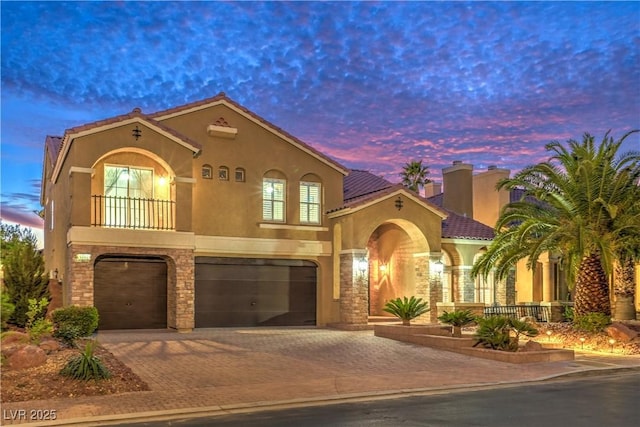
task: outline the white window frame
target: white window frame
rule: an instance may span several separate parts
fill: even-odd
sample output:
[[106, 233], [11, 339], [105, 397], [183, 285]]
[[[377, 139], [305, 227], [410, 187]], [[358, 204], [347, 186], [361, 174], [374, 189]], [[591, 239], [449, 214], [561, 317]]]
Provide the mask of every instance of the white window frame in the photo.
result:
[[[321, 224], [322, 218], [322, 185], [318, 182], [301, 181], [299, 186], [300, 204], [300, 224], [312, 224], [316, 225]], [[317, 188], [317, 201], [311, 201], [310, 196], [311, 192], [309, 190], [312, 188]], [[303, 192], [306, 188], [306, 200], [303, 200]]]
[[[263, 184], [262, 188], [263, 198], [262, 218], [264, 221], [275, 222], [286, 222], [286, 180], [274, 178], [263, 178]], [[280, 190], [276, 187], [282, 186]], [[280, 211], [280, 215], [276, 214]]]

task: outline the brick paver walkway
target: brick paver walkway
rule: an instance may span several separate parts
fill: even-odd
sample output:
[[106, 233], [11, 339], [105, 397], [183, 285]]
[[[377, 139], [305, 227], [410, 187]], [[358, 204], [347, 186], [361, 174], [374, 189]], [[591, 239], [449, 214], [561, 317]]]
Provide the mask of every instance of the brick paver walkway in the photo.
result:
[[[252, 407], [283, 402], [338, 399], [362, 395], [388, 394], [413, 390], [425, 390], [531, 381], [568, 373], [616, 367], [640, 367], [640, 357], [616, 357], [605, 354], [578, 353], [575, 361], [515, 365], [471, 357], [377, 337], [370, 331], [351, 332], [326, 329], [298, 328], [240, 328], [236, 329], [207, 329], [185, 334], [167, 331], [128, 331], [99, 333], [98, 340], [150, 385], [151, 391], [105, 396], [3, 404], [3, 413], [20, 409], [55, 409], [60, 423], [73, 423], [77, 425], [104, 425], [108, 420], [127, 419], [170, 413], [190, 414], [245, 406]], [[3, 424], [11, 424], [12, 420], [3, 419]]]

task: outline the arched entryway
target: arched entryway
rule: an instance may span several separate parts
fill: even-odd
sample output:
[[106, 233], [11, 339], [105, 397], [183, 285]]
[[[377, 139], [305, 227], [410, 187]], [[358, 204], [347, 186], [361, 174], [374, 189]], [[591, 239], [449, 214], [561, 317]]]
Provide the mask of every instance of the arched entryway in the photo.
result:
[[167, 264], [165, 260], [159, 257], [111, 256], [106, 255], [98, 258], [95, 263], [94, 270], [94, 302], [99, 314], [99, 329], [159, 329], [167, 327]]
[[426, 300], [430, 299], [430, 286], [429, 267], [430, 257], [428, 244], [422, 232], [413, 224], [405, 220], [390, 220], [379, 225], [372, 233], [367, 244], [369, 263], [369, 278], [368, 282], [369, 316], [390, 316], [382, 309], [389, 300], [401, 297], [417, 296]]

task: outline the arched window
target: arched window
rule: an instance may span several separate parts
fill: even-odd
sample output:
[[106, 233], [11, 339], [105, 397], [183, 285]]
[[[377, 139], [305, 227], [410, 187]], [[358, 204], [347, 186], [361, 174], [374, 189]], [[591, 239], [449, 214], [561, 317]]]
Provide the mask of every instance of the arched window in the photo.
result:
[[236, 168], [235, 171], [235, 181], [238, 182], [245, 182], [246, 177], [245, 176], [245, 169], [243, 168]]
[[281, 172], [274, 171], [269, 171], [263, 178], [263, 220], [268, 221], [281, 222], [285, 222], [286, 202], [286, 180]]
[[213, 169], [211, 165], [206, 164], [202, 166], [201, 175], [203, 179], [212, 179], [213, 175]]
[[220, 166], [218, 172], [218, 176], [219, 180], [224, 181], [228, 181], [229, 179], [229, 168], [225, 166]]
[[322, 206], [322, 187], [319, 178], [312, 174], [308, 174], [303, 176], [300, 182], [299, 187], [300, 213], [300, 224], [321, 224]]

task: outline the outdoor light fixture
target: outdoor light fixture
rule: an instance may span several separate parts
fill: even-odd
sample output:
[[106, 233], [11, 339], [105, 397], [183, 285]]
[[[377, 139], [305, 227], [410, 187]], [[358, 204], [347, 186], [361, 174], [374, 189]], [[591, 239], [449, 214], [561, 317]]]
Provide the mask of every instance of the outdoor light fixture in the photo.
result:
[[364, 274], [367, 270], [368, 266], [368, 261], [365, 259], [361, 259], [358, 263], [358, 269], [360, 272], [360, 273], [364, 275]]
[[609, 339], [609, 343], [611, 347], [611, 353], [613, 353], [613, 350], [615, 342], [616, 342], [615, 339]]
[[379, 269], [382, 274], [386, 273], [387, 269], [387, 265], [385, 264], [380, 264], [380, 265]]
[[549, 329], [548, 331], [547, 329], [546, 334], [548, 337], [548, 341], [550, 341], [550, 336], [551, 338], [552, 333]]
[[581, 347], [581, 349], [584, 349], [584, 343], [586, 339], [584, 337], [580, 337]]
[[56, 268], [53, 273], [53, 276], [55, 280], [58, 280], [59, 270]]
[[444, 265], [441, 260], [439, 260], [434, 263], [433, 262], [434, 273], [439, 276], [440, 275], [441, 275], [444, 269]]

